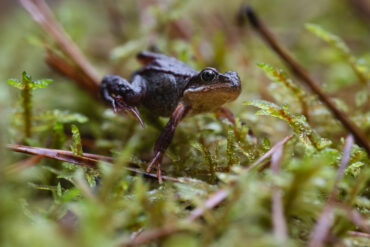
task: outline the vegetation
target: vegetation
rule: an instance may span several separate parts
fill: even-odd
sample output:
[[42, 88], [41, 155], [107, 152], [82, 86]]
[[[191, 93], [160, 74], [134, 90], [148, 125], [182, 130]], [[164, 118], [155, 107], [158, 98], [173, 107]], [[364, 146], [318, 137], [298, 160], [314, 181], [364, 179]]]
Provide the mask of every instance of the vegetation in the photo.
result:
[[[4, 39], [0, 41], [0, 128], [0, 246], [312, 246], [370, 246], [370, 154], [354, 132], [344, 126], [341, 121], [304, 82], [291, 64], [285, 64], [264, 42], [248, 22], [245, 8], [241, 8], [242, 1], [228, 1], [227, 7], [222, 0], [188, 1], [97, 1], [48, 1], [56, 19], [43, 8], [29, 8], [43, 6], [43, 1], [21, 0], [3, 2], [0, 26]], [[342, 114], [356, 124], [364, 138], [370, 143], [370, 48], [369, 17], [366, 13], [366, 1], [335, 1], [323, 0], [314, 5], [309, 1], [260, 1], [249, 1], [259, 18], [274, 35], [281, 46], [298, 61], [319, 84], [326, 96]], [[128, 78], [140, 65], [134, 58], [137, 51], [152, 49], [177, 57], [197, 69], [212, 66], [222, 71], [233, 70], [239, 73], [244, 91], [236, 101], [226, 106], [235, 114], [235, 125], [211, 112], [186, 118], [179, 126], [162, 165], [164, 183], [159, 185], [156, 175], [144, 172], [151, 157], [155, 140], [168, 118], [153, 119], [144, 109], [139, 109], [145, 120], [145, 129], [130, 115], [116, 114], [97, 97], [97, 83], [104, 74], [115, 73]], [[76, 45], [65, 39], [60, 24]], [[31, 21], [37, 12], [41, 18]]]

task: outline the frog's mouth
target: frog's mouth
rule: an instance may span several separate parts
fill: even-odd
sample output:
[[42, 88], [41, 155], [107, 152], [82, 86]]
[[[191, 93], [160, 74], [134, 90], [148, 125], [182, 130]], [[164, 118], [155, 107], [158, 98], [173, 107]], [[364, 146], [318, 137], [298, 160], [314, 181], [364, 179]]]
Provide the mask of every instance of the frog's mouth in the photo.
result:
[[210, 85], [206, 85], [192, 86], [186, 89], [184, 93], [184, 95], [192, 94], [195, 93], [195, 94], [200, 93], [208, 94], [209, 93], [220, 93], [224, 92], [227, 93], [227, 92], [231, 93], [235, 93], [235, 91], [239, 91], [238, 90], [229, 85], [225, 84], [212, 84]]
[[183, 99], [187, 104], [191, 105], [192, 111], [194, 114], [205, 112], [211, 112], [217, 110], [221, 106], [236, 99], [239, 95], [241, 91], [226, 85], [219, 84], [215, 85], [208, 85], [195, 88], [189, 88], [185, 90]]
[[192, 85], [185, 90], [183, 99], [189, 104], [191, 105], [194, 112], [209, 112], [215, 110], [224, 104], [232, 101], [236, 99], [239, 95], [241, 91], [240, 82], [238, 81], [231, 80], [225, 77], [225, 81], [227, 79], [227, 82], [218, 82], [213, 84], [197, 85]]
[[208, 98], [208, 100], [222, 99], [226, 102], [232, 101], [238, 97], [241, 91], [240, 80], [235, 72], [230, 71], [225, 73], [225, 75], [218, 75], [217, 83], [204, 84], [197, 84], [191, 85], [185, 89], [184, 93], [184, 97], [187, 98], [199, 99], [200, 98]]
[[225, 84], [217, 84], [213, 85], [207, 85], [195, 87], [191, 87], [185, 90], [184, 93], [184, 97], [187, 98], [192, 101], [197, 100], [206, 101], [204, 100], [215, 101], [222, 101], [225, 103], [231, 101], [235, 99], [239, 96], [240, 92], [240, 90], [229, 85]]

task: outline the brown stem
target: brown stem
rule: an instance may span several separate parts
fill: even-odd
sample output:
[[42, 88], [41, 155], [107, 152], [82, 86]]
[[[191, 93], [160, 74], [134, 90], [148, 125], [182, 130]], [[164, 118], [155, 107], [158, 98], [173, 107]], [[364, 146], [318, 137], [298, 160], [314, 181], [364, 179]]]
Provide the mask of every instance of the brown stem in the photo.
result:
[[362, 19], [366, 25], [370, 26], [370, 5], [369, 1], [365, 0], [347, 0], [349, 4], [356, 12]]
[[347, 205], [346, 205], [342, 203], [337, 203], [335, 204], [336, 208], [343, 210], [346, 214], [348, 219], [352, 221], [353, 224], [364, 232], [368, 234], [370, 234], [370, 225], [368, 221], [368, 216], [367, 218], [354, 209], [353, 209]]
[[22, 101], [23, 109], [24, 129], [24, 133], [26, 138], [30, 138], [31, 137], [32, 119], [31, 97], [31, 91], [30, 86], [28, 81], [24, 81], [24, 89], [22, 89]]
[[42, 156], [34, 155], [36, 156], [33, 156], [24, 160], [20, 161], [8, 166], [5, 171], [6, 171], [7, 176], [9, 174], [18, 172], [30, 167], [31, 167], [39, 163], [42, 158]]
[[323, 246], [326, 239], [329, 233], [330, 228], [333, 221], [334, 215], [334, 211], [335, 203], [338, 192], [338, 185], [340, 181], [343, 177], [345, 169], [349, 161], [350, 157], [350, 153], [352, 148], [353, 142], [353, 136], [349, 135], [346, 139], [345, 145], [341, 162], [337, 172], [337, 176], [333, 187], [329, 195], [328, 201], [327, 201], [325, 206], [311, 234], [309, 242], [307, 247], [319, 247]]
[[96, 88], [96, 92], [99, 84], [100, 78], [97, 73], [95, 69], [89, 62], [83, 54], [78, 47], [70, 38], [59, 23], [48, 6], [44, 0], [19, 0], [21, 4], [29, 13], [32, 17], [44, 30], [48, 34], [54, 39], [60, 49], [66, 57], [70, 58], [85, 75], [89, 80], [85, 82], [87, 87]]
[[[273, 228], [275, 237], [282, 245], [286, 241], [287, 237], [287, 227], [286, 222], [284, 216], [283, 202], [282, 201], [283, 193], [281, 189], [278, 185], [274, 185], [272, 189], [272, 208]], [[272, 154], [271, 161], [271, 168], [274, 174], [277, 176], [280, 174], [280, 169], [282, 160], [283, 152], [283, 147], [281, 144], [276, 151]]]
[[252, 164], [246, 168], [245, 167], [245, 171], [248, 171], [254, 168], [260, 164], [261, 162], [265, 160], [269, 157], [275, 152], [288, 141], [294, 136], [292, 135], [290, 135], [286, 137], [281, 141], [275, 144], [272, 148], [259, 158]]
[[245, 11], [249, 20], [252, 25], [262, 37], [270, 46], [287, 64], [291, 68], [292, 72], [304, 82], [319, 98], [328, 108], [350, 133], [352, 133], [355, 138], [357, 143], [366, 150], [370, 156], [370, 142], [367, 138], [357, 126], [352, 122], [348, 116], [338, 109], [333, 101], [329, 97], [321, 88], [318, 84], [298, 62], [286, 51], [282, 47], [277, 40], [265, 25], [261, 22], [259, 18], [250, 6], [245, 7]]
[[[112, 157], [87, 153], [83, 153], [83, 156], [79, 156], [75, 155], [70, 151], [44, 148], [28, 146], [12, 144], [8, 144], [7, 148], [16, 152], [27, 153], [27, 154], [36, 155], [42, 158], [44, 157], [67, 162], [82, 166], [84, 166], [92, 168], [96, 168], [99, 161], [113, 162], [114, 160]], [[153, 178], [157, 178], [157, 175], [139, 170], [134, 168], [129, 167], [125, 167], [126, 170], [136, 173], [141, 174], [145, 176]], [[166, 176], [162, 176], [163, 179], [172, 181], [176, 182], [180, 182], [180, 180], [175, 178]], [[185, 180], [181, 183], [186, 183]]]
[[118, 245], [121, 247], [126, 247], [142, 245], [158, 239], [162, 237], [167, 236], [180, 231], [179, 227], [177, 227], [174, 225], [166, 225], [161, 227], [153, 229], [148, 230], [141, 233], [140, 233], [134, 237], [131, 241], [120, 244]]
[[98, 87], [91, 87], [91, 82], [89, 78], [83, 73], [74, 65], [73, 65], [65, 59], [66, 58], [61, 57], [51, 50], [47, 48], [47, 51], [46, 49], [47, 55], [45, 59], [46, 63], [55, 70], [62, 75], [63, 75], [74, 81], [79, 86], [88, 92], [95, 98], [98, 98]]
[[346, 233], [350, 236], [355, 237], [362, 237], [370, 239], [370, 234], [362, 232], [354, 231], [349, 231]]

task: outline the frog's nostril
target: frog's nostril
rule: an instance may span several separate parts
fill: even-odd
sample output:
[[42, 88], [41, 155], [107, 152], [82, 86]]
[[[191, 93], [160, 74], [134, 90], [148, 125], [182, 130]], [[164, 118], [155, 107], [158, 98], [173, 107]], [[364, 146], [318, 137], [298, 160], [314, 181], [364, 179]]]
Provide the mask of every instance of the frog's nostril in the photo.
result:
[[239, 77], [237, 73], [233, 71], [227, 71], [225, 74], [226, 77], [229, 78], [230, 81], [233, 82], [238, 82], [240, 81]]

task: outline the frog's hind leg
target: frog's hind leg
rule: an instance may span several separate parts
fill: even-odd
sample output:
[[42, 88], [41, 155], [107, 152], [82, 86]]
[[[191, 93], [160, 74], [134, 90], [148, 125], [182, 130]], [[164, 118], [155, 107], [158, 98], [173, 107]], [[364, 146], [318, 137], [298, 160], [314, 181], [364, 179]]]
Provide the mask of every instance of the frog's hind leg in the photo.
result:
[[132, 83], [130, 83], [122, 77], [115, 75], [106, 75], [103, 79], [100, 85], [100, 93], [102, 98], [107, 102], [111, 103], [115, 112], [117, 112], [121, 110], [128, 111], [138, 120], [143, 127], [143, 124], [136, 106], [140, 102], [142, 98], [145, 94], [145, 80], [138, 76], [133, 77]]
[[150, 172], [153, 166], [156, 166], [157, 170], [157, 175], [159, 183], [162, 183], [160, 164], [162, 160], [164, 153], [168, 147], [172, 140], [175, 132], [176, 128], [180, 122], [186, 115], [189, 111], [191, 107], [184, 104], [184, 103], [180, 102], [172, 114], [169, 121], [155, 143], [154, 150], [155, 155], [149, 164], [147, 168], [147, 172]]

